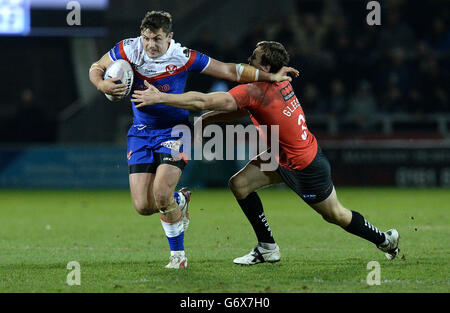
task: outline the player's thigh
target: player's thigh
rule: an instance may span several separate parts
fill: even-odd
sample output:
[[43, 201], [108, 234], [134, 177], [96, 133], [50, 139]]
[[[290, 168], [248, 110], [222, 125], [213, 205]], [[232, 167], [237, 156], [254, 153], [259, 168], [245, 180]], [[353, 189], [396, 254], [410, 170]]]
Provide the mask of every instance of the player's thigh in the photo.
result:
[[242, 169], [239, 172], [232, 176], [229, 182], [229, 186], [232, 191], [237, 199], [242, 199], [248, 196], [252, 192], [257, 190], [262, 187], [283, 182], [281, 177], [277, 171], [261, 171], [261, 164], [266, 163], [268, 161], [263, 161], [259, 155], [252, 160]]
[[172, 201], [174, 192], [183, 171], [179, 167], [169, 164], [160, 164], [157, 169], [153, 186], [153, 193], [157, 207], [166, 207]]
[[157, 212], [155, 201], [152, 190], [156, 174], [154, 173], [130, 173], [129, 176], [130, 189], [132, 201], [135, 208], [140, 214], [145, 215], [149, 215]]

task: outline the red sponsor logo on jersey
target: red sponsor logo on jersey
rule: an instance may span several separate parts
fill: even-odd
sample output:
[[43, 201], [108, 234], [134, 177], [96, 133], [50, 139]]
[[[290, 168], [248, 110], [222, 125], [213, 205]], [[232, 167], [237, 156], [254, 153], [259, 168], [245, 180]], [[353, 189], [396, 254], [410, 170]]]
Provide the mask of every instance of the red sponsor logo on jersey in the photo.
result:
[[162, 92], [166, 92], [170, 90], [170, 86], [167, 84], [163, 85], [160, 85], [156, 86], [157, 89]]
[[127, 159], [130, 160], [131, 156], [133, 152], [134, 151], [130, 150], [127, 155]]
[[[160, 91], [162, 92], [166, 92], [170, 90], [170, 86], [168, 84], [162, 85], [156, 85], [156, 86], [152, 84], [154, 86]], [[135, 89], [140, 90], [144, 90], [149, 89], [144, 85], [137, 85], [136, 84]]]
[[175, 65], [170, 64], [166, 66], [166, 71], [171, 74], [175, 72], [177, 70], [177, 66]]
[[280, 90], [280, 92], [283, 97], [285, 101], [287, 101], [295, 95], [293, 88], [291, 84], [288, 84], [288, 85]]

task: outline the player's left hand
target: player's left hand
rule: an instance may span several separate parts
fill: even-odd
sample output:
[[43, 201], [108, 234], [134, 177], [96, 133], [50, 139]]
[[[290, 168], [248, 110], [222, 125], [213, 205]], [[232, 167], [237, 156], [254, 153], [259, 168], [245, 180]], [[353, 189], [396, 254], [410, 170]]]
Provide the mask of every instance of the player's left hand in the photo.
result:
[[299, 75], [299, 71], [291, 67], [282, 67], [276, 74], [272, 74], [272, 78], [271, 76], [272, 81], [277, 82], [288, 81], [292, 81], [292, 77], [291, 77], [287, 74], [292, 74], [294, 77], [298, 77]]
[[160, 91], [155, 87], [146, 81], [144, 81], [144, 85], [148, 88], [144, 90], [135, 90], [132, 96], [132, 97], [131, 101], [135, 103], [135, 107], [138, 108], [145, 106], [153, 105], [157, 103], [158, 103], [158, 96], [160, 95]]

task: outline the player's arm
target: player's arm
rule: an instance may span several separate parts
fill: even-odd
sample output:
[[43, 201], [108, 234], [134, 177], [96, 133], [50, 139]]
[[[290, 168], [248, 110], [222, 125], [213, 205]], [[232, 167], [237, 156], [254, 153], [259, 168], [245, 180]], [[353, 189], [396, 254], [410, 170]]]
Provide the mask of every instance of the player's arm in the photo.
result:
[[193, 91], [182, 94], [174, 94], [162, 93], [156, 88], [146, 81], [144, 83], [148, 88], [145, 90], [135, 90], [131, 101], [135, 103], [136, 108], [157, 104], [163, 104], [187, 110], [207, 110], [230, 111], [236, 111], [238, 108], [237, 104], [233, 96], [227, 92], [217, 92], [206, 94], [198, 92], [193, 92]]
[[286, 80], [290, 81], [293, 79], [287, 74], [292, 74], [296, 77], [300, 74], [296, 69], [289, 67], [283, 67], [280, 71], [275, 74], [261, 71], [250, 65], [246, 64], [224, 63], [214, 59], [210, 58], [210, 63], [202, 73], [218, 78], [244, 83], [248, 83], [258, 81], [277, 82], [286, 81]]
[[98, 90], [102, 92], [113, 96], [120, 97], [126, 90], [126, 84], [116, 84], [115, 82], [119, 80], [119, 78], [113, 78], [104, 80], [103, 77], [105, 71], [108, 66], [113, 62], [107, 52], [101, 59], [91, 65], [89, 72], [89, 77], [91, 82]]

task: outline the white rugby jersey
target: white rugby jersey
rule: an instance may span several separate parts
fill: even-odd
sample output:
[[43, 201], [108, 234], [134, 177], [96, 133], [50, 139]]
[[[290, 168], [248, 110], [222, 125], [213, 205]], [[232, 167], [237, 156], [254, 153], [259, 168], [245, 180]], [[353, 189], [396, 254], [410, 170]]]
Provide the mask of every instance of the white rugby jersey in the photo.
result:
[[[132, 91], [130, 93], [130, 100], [134, 89], [146, 89], [144, 79], [163, 92], [179, 94], [184, 92], [187, 78], [189, 72], [201, 72], [205, 70], [209, 64], [210, 58], [202, 53], [183, 47], [172, 39], [168, 49], [165, 54], [158, 58], [152, 59], [146, 54], [141, 37], [126, 39], [119, 42], [109, 52], [110, 58], [114, 61], [119, 59], [123, 59], [130, 63], [134, 72], [134, 83]], [[189, 112], [186, 110], [160, 104], [136, 109], [134, 103], [132, 103], [132, 108], [134, 116], [134, 124], [142, 124], [154, 129], [169, 128], [179, 124], [185, 124], [188, 118]]]

